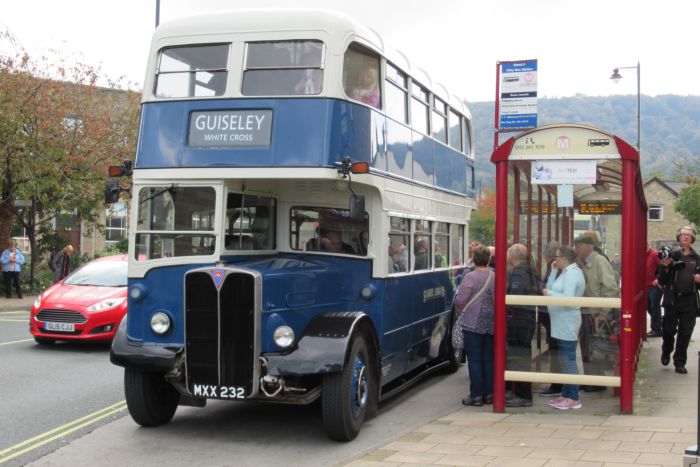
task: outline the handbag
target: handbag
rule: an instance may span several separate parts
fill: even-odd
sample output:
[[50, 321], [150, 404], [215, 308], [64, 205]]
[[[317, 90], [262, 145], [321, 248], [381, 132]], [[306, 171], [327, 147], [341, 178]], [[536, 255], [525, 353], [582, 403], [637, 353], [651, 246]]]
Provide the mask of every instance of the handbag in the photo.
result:
[[486, 289], [491, 279], [493, 272], [489, 270], [489, 274], [480, 290], [472, 297], [457, 315], [452, 328], [452, 348], [454, 353], [457, 357], [461, 356], [461, 353], [464, 346], [463, 337], [463, 333], [461, 323], [461, 319], [464, 312]]

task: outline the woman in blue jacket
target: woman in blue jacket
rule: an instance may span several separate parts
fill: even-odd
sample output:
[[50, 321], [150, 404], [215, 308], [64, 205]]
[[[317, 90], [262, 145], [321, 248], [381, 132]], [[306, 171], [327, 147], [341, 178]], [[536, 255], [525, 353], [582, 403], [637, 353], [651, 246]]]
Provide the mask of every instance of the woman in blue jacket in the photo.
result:
[[[562, 371], [568, 374], [578, 374], [578, 369], [576, 361], [576, 350], [581, 322], [580, 307], [550, 306], [548, 308], [551, 325], [551, 337], [558, 346], [558, 358]], [[585, 287], [585, 279], [583, 273], [576, 263], [576, 253], [571, 247], [561, 246], [557, 249], [554, 261], [554, 265], [547, 282], [547, 286], [543, 291], [544, 296], [563, 297], [582, 297]], [[569, 409], [578, 409], [582, 406], [579, 396], [579, 385], [565, 384], [562, 388], [561, 397], [548, 401], [551, 407], [564, 410]], [[557, 269], [562, 270], [561, 274], [557, 278]]]
[[20, 283], [20, 275], [21, 267], [25, 261], [24, 257], [21, 251], [16, 248], [15, 240], [10, 240], [9, 246], [0, 256], [0, 262], [4, 276], [6, 297], [11, 299], [12, 293], [12, 285], [14, 284], [16, 294], [19, 299], [23, 298]]

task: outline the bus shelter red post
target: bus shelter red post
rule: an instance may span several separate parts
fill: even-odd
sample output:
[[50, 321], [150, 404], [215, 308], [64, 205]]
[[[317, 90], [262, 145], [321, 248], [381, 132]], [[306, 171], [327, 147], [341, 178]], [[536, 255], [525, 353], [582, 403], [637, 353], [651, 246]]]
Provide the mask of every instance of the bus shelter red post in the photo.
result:
[[[526, 246], [528, 254], [531, 258], [532, 252], [532, 210], [533, 206], [532, 191], [531, 179], [529, 175], [530, 174], [526, 174], [527, 182], [527, 206], [526, 229]], [[514, 243], [521, 243], [517, 238]]]
[[551, 242], [552, 240], [552, 199], [551, 194], [547, 191], [547, 243]]
[[[620, 412], [624, 414], [633, 414], [634, 361], [635, 357], [634, 344], [635, 337], [633, 316], [635, 307], [634, 300], [634, 290], [637, 283], [635, 271], [637, 271], [636, 244], [638, 240], [636, 229], [632, 229], [627, 240], [622, 245], [622, 270], [626, 272], [622, 277], [621, 309], [620, 350], [620, 374], [621, 380], [620, 403]], [[634, 225], [637, 204], [635, 162], [628, 160], [623, 160], [622, 207], [622, 225]]]
[[[506, 255], [508, 207], [508, 160], [496, 161], [496, 237], [495, 241], [496, 255], [496, 266], [494, 316], [494, 392], [493, 411], [497, 413], [505, 412], [505, 363], [506, 359], [505, 350], [505, 335], [506, 329], [505, 325], [506, 309], [505, 305], [506, 285]], [[517, 182], [514, 186], [514, 197], [519, 198], [519, 185]], [[515, 202], [514, 209], [517, 213], [519, 209], [519, 202]], [[516, 178], [519, 176], [516, 170]]]
[[[520, 239], [520, 172], [517, 168], [513, 168], [514, 184], [514, 190], [513, 197], [514, 201], [513, 224], [513, 242], [518, 243]], [[497, 254], [499, 251], [496, 244]], [[505, 211], [507, 214], [507, 205]]]
[[538, 186], [537, 191], [537, 244], [536, 265], [538, 273], [541, 277], [542, 269], [542, 237], [543, 239], [542, 230], [543, 222], [542, 215], [543, 209], [542, 190], [541, 186]]

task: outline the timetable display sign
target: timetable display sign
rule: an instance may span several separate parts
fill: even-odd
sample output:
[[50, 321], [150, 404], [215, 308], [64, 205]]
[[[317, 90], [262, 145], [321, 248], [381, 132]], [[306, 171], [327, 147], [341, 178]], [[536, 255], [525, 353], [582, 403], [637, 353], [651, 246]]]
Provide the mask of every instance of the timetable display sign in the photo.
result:
[[518, 131], [537, 127], [537, 60], [515, 62], [504, 62], [500, 64], [499, 126], [499, 131]]
[[621, 200], [596, 200], [594, 201], [580, 201], [578, 204], [578, 214], [599, 215], [622, 215], [622, 204]]

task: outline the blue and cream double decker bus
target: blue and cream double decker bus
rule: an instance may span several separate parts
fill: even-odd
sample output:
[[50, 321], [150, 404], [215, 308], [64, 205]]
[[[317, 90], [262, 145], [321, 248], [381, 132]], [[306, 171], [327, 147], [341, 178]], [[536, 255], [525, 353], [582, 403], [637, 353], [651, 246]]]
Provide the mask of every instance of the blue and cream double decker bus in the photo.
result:
[[[111, 361], [125, 368], [125, 391], [129, 410], [136, 423], [150, 427], [170, 422], [178, 405], [204, 406], [208, 399], [251, 400], [307, 404], [321, 397], [324, 424], [331, 439], [354, 439], [365, 419], [376, 414], [378, 402], [427, 372], [460, 364], [451, 351], [452, 302], [457, 276], [463, 268], [468, 218], [474, 205], [471, 121], [465, 106], [399, 53], [388, 49], [376, 33], [343, 16], [320, 11], [235, 11], [184, 19], [161, 25], [155, 32], [147, 67], [137, 153], [134, 161], [129, 246], [128, 314], [112, 344]], [[113, 179], [106, 192], [108, 200], [119, 194]]]

